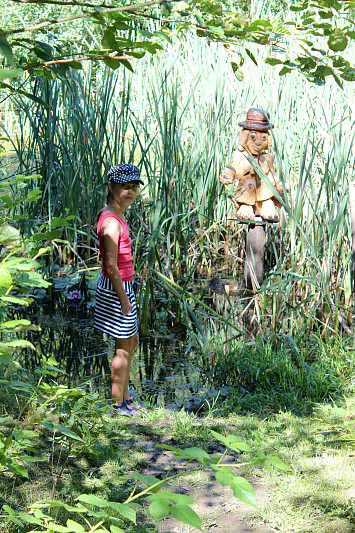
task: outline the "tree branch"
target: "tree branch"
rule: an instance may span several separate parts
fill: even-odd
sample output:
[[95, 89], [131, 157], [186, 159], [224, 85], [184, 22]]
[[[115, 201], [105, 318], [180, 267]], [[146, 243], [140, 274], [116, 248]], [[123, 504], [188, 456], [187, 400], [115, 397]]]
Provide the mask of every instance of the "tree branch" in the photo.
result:
[[70, 1], [62, 0], [10, 0], [11, 2], [27, 4], [31, 3], [39, 5], [47, 4], [54, 5], [73, 6], [84, 7], [90, 7], [95, 8], [99, 7], [106, 8], [110, 8], [105, 3], [97, 4], [86, 2], [79, 2], [74, 0]]
[[[135, 4], [131, 6], [124, 6], [112, 8], [107, 8], [99, 10], [94, 12], [86, 13], [64, 17], [49, 21], [45, 21], [36, 25], [32, 26], [24, 27], [6, 31], [0, 31], [0, 37], [4, 36], [22, 33], [29, 31], [36, 31], [43, 28], [57, 24], [70, 21], [94, 17], [97, 15], [101, 15], [110, 13], [121, 12], [129, 12], [133, 10], [139, 9], [151, 6], [160, 5], [167, 0], [153, 0], [140, 4]], [[177, 2], [180, 0], [170, 0], [170, 2]]]
[[118, 60], [128, 60], [133, 58], [129, 56], [112, 56], [106, 55], [108, 56], [99, 56], [87, 57], [73, 58], [53, 60], [35, 64], [24, 67], [23, 68], [24, 71], [33, 70], [31, 69], [57, 64], [64, 64], [82, 61], [92, 61], [109, 59]]

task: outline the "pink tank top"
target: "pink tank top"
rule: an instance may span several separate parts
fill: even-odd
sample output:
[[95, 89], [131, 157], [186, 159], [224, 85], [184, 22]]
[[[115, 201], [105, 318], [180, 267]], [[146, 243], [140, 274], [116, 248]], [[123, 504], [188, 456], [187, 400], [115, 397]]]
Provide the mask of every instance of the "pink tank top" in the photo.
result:
[[97, 229], [97, 233], [99, 241], [99, 248], [101, 256], [102, 274], [107, 278], [109, 278], [105, 261], [105, 252], [104, 237], [101, 233], [102, 222], [107, 218], [112, 217], [118, 220], [122, 226], [123, 230], [118, 242], [117, 265], [123, 281], [128, 281], [132, 280], [134, 276], [133, 263], [133, 258], [131, 248], [131, 242], [129, 236], [129, 232], [127, 223], [117, 215], [110, 212], [105, 212], [99, 219]]

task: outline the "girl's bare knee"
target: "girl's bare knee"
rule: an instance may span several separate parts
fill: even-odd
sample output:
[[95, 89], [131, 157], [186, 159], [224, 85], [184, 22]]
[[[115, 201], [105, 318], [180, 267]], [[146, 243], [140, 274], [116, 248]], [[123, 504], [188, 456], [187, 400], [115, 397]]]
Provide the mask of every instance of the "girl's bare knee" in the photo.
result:
[[124, 369], [127, 368], [127, 356], [125, 357], [124, 358], [123, 354], [115, 354], [112, 361], [112, 370], [115, 371], [119, 371]]

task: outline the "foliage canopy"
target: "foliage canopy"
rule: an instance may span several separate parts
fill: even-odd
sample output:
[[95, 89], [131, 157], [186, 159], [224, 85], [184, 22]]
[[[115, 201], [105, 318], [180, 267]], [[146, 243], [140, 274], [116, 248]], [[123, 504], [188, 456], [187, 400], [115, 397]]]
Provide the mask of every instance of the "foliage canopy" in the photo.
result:
[[[247, 56], [258, 66], [253, 50], [255, 44], [266, 48], [268, 53], [265, 62], [274, 67], [278, 66], [280, 76], [296, 69], [314, 83], [323, 84], [328, 76], [333, 77], [340, 86], [346, 81], [355, 81], [355, 70], [349, 59], [344, 56], [350, 52], [352, 41], [355, 37], [353, 2], [333, 0], [303, 0], [298, 5], [291, 4], [287, 15], [282, 11], [283, 3], [277, 2], [278, 11], [276, 16], [269, 10], [268, 18], [257, 18], [242, 1], [234, 12], [221, 1], [201, 0], [179, 1], [152, 0], [126, 6], [122, 0], [112, 0], [106, 3], [56, 0], [4, 0], [3, 28], [0, 32], [0, 54], [3, 58], [0, 80], [15, 79], [26, 72], [48, 78], [64, 76], [69, 68], [81, 69], [83, 61], [104, 61], [110, 68], [115, 69], [122, 65], [133, 71], [132, 60], [142, 58], [146, 53], [154, 54], [162, 47], [164, 39], [168, 41], [175, 35], [181, 36], [186, 30], [192, 30], [200, 37], [208, 40], [222, 42], [231, 55], [233, 71], [239, 80], [243, 79], [242, 66]], [[12, 90], [13, 86], [2, 80], [0, 87]], [[18, 4], [24, 16], [19, 17]]]

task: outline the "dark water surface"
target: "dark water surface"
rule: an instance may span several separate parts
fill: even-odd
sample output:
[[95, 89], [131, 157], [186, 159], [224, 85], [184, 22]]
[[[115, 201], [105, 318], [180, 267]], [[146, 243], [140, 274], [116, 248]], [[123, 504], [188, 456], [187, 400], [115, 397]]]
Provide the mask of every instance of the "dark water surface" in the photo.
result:
[[[85, 289], [81, 287], [82, 278], [77, 275], [55, 277], [54, 290], [51, 298], [43, 291], [38, 291], [31, 306], [24, 310], [12, 310], [12, 318], [25, 318], [40, 326], [41, 331], [26, 331], [23, 335], [37, 347], [35, 352], [29, 350], [23, 355], [26, 369], [33, 370], [39, 366], [42, 358], [54, 358], [66, 374], [58, 378], [69, 387], [84, 386], [92, 392], [99, 392], [101, 397], [110, 397], [110, 370], [114, 346], [114, 340], [93, 328], [93, 318], [97, 272], [87, 277]], [[154, 329], [144, 336], [140, 335], [140, 342], [133, 356], [130, 377], [130, 392], [149, 404], [176, 409], [184, 408], [195, 412], [206, 407], [206, 399], [211, 400], [216, 393], [212, 390], [211, 381], [200, 373], [200, 356], [195, 349], [196, 339], [203, 331], [203, 343], [207, 346], [218, 338], [230, 339], [237, 334], [235, 329], [228, 327], [203, 309], [194, 310], [201, 326], [195, 328], [195, 338], [192, 334], [194, 323], [189, 334], [184, 325], [180, 328], [170, 324], [166, 306], [156, 310], [154, 325]], [[221, 315], [228, 316], [231, 321], [237, 324], [239, 314], [237, 301], [223, 295], [217, 295], [215, 286], [212, 293], [203, 295], [204, 302]], [[80, 289], [80, 299], [73, 298]]]
[[[25, 367], [29, 370], [33, 370], [40, 365], [42, 357], [53, 357], [66, 374], [58, 378], [60, 382], [72, 387], [85, 385], [92, 392], [99, 392], [102, 397], [109, 397], [110, 389], [110, 370], [115, 340], [93, 328], [94, 298], [87, 302], [70, 300], [66, 291], [56, 291], [52, 301], [43, 294], [39, 294], [32, 305], [24, 311], [12, 311], [13, 318], [25, 318], [40, 326], [41, 331], [27, 331], [23, 335], [37, 347], [35, 352], [29, 350], [23, 354]], [[178, 409], [184, 407], [195, 411], [204, 404], [205, 394], [209, 395], [209, 386], [201, 383], [197, 357], [186, 333], [170, 333], [164, 324], [157, 324], [157, 329], [140, 338], [140, 342], [134, 353], [131, 369], [130, 392], [153, 405]]]

